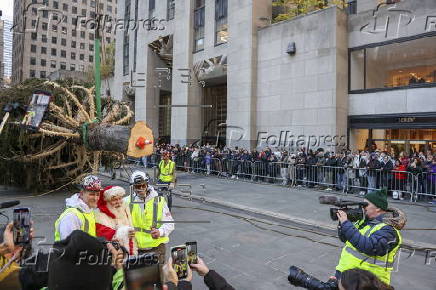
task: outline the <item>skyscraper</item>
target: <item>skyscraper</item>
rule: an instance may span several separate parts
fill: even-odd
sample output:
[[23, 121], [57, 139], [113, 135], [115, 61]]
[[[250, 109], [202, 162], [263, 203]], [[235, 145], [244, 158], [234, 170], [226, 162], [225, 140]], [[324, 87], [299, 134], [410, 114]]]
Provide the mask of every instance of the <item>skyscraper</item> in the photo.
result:
[[[117, 0], [74, 0], [70, 1], [62, 0], [45, 0], [41, 1], [29, 0], [14, 0], [14, 7], [13, 52], [12, 82], [16, 83], [32, 77], [45, 78], [51, 73], [58, 70], [87, 71], [94, 64], [94, 51], [95, 25], [100, 18], [95, 16], [102, 14], [115, 21], [117, 9]], [[114, 38], [114, 30], [109, 26], [105, 27], [99, 26], [103, 45], [112, 42]]]

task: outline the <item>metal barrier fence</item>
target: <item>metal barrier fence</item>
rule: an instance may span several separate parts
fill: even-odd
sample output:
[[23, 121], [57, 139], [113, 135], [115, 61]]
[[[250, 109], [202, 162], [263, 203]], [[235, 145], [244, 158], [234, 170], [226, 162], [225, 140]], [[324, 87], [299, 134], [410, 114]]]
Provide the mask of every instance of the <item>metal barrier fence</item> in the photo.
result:
[[[287, 163], [228, 159], [198, 157], [192, 158], [182, 155], [172, 157], [177, 169], [199, 174], [214, 175], [221, 177], [235, 179], [241, 179], [254, 182], [274, 183], [289, 186], [305, 186], [310, 188], [315, 187], [323, 188], [327, 190], [333, 189], [349, 193], [365, 193], [385, 188], [391, 193], [406, 197], [413, 201], [427, 197], [436, 198], [436, 173], [425, 173], [413, 174], [412, 172], [391, 170], [376, 170], [364, 168], [350, 168]], [[160, 155], [152, 155], [150, 164], [157, 167], [161, 159]]]

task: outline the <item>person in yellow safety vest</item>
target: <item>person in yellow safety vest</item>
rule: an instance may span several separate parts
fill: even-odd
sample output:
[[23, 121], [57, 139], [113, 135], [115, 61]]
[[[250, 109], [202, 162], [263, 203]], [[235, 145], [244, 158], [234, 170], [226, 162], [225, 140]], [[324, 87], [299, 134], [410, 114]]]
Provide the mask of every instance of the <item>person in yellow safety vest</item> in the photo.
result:
[[149, 177], [143, 172], [138, 170], [133, 172], [130, 178], [131, 190], [131, 195], [126, 197], [124, 201], [128, 204], [132, 218], [132, 222], [135, 232], [135, 237], [138, 250], [138, 254], [141, 254], [153, 252], [159, 255], [162, 262], [164, 262], [166, 250], [165, 244], [169, 242], [169, 235], [174, 229], [174, 221], [166, 203], [165, 198], [159, 196], [152, 186], [148, 185]]
[[75, 230], [80, 230], [85, 232], [94, 237], [96, 236], [96, 231], [94, 209], [97, 208], [97, 204], [99, 197], [101, 188], [101, 180], [96, 176], [90, 175], [85, 177], [82, 183], [82, 188], [80, 192], [66, 199], [66, 208], [56, 221], [55, 224], [55, 242], [66, 238]]
[[157, 183], [165, 184], [169, 184], [175, 181], [175, 164], [170, 158], [170, 153], [166, 151], [163, 155], [163, 159], [159, 162], [158, 171], [158, 176], [159, 182]]
[[405, 215], [403, 215], [403, 221], [398, 224], [398, 221], [394, 222], [388, 217], [392, 209], [388, 209], [387, 194], [386, 190], [380, 190], [369, 193], [365, 195], [365, 201], [369, 204], [364, 208], [365, 214], [365, 218], [354, 223], [354, 224], [348, 220], [347, 215], [344, 211], [339, 210], [337, 214], [340, 224], [338, 228], [340, 240], [345, 242], [336, 270], [335, 278], [340, 280], [341, 273], [347, 270], [356, 268], [371, 272], [383, 282], [390, 286], [391, 278], [391, 273], [393, 269], [396, 256], [402, 243], [402, 237], [400, 231], [404, 226], [406, 221]]

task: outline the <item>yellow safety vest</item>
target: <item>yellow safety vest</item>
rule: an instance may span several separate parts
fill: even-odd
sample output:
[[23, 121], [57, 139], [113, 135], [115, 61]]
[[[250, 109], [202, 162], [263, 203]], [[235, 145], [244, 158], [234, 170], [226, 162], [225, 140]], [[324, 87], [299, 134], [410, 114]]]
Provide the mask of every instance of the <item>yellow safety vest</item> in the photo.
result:
[[[394, 228], [399, 239], [397, 246], [385, 255], [383, 256], [369, 256], [360, 252], [348, 241], [346, 242], [341, 254], [339, 262], [336, 268], [337, 271], [343, 272], [347, 270], [357, 268], [369, 271], [378, 277], [382, 281], [390, 286], [391, 271], [392, 272], [394, 265], [396, 254], [402, 243], [402, 237], [399, 231]], [[376, 225], [367, 225], [358, 231], [366, 237], [370, 237], [375, 232], [388, 225], [384, 223], [380, 223]], [[365, 221], [356, 222], [355, 225], [357, 228]]]
[[73, 213], [78, 217], [81, 222], [81, 230], [87, 233], [91, 236], [96, 237], [96, 222], [94, 212], [86, 213], [77, 208], [76, 208], [70, 207], [72, 208], [67, 208], [59, 217], [56, 221], [55, 224], [55, 241], [57, 241], [61, 240], [59, 229], [59, 223], [62, 218], [68, 213]]
[[[168, 243], [169, 239], [168, 237], [160, 237], [157, 239], [153, 239], [150, 233], [153, 226], [158, 229], [162, 224], [157, 222], [162, 220], [163, 214], [163, 210], [165, 202], [165, 199], [160, 197], [156, 197], [149, 200], [145, 205], [145, 211], [142, 210], [140, 204], [134, 203], [130, 203], [129, 205], [131, 213], [132, 221], [133, 226], [136, 232], [135, 237], [137, 243], [138, 249], [149, 248], [153, 248], [158, 246], [163, 243]], [[157, 221], [154, 226], [153, 224], [153, 219]]]
[[165, 164], [164, 160], [161, 160], [159, 164], [159, 170], [160, 172], [159, 179], [164, 182], [172, 182], [173, 180], [173, 174], [170, 173], [173, 172], [175, 165], [176, 164], [172, 161], [170, 159], [166, 165]]

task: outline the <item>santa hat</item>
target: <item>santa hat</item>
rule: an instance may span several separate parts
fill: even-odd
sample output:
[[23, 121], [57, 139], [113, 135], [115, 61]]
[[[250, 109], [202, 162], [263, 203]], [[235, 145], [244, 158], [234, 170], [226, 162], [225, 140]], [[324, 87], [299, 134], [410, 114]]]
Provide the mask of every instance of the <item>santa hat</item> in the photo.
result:
[[107, 201], [108, 201], [114, 196], [118, 196], [118, 195], [122, 196], [126, 193], [125, 192], [123, 188], [118, 186], [108, 186], [101, 190], [100, 192], [100, 196], [97, 205], [101, 212], [102, 212], [106, 214], [111, 218], [115, 218], [115, 215], [108, 209], [107, 205]]
[[118, 186], [107, 186], [103, 191], [103, 196], [105, 200], [106, 201], [110, 201], [112, 197], [114, 197], [118, 196], [122, 197], [125, 195], [125, 191], [122, 187]]

